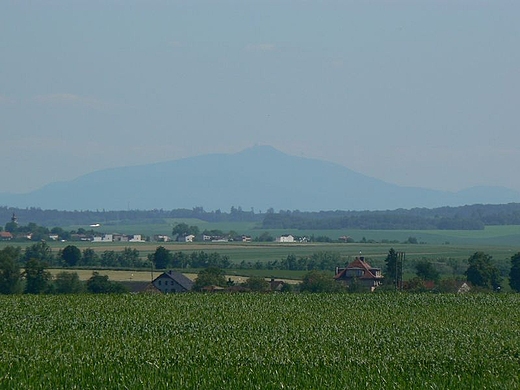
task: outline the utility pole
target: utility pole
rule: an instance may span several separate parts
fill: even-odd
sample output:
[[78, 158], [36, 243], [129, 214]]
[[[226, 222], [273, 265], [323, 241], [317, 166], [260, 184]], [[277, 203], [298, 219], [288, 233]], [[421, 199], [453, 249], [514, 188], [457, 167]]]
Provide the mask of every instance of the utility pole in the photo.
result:
[[397, 257], [395, 267], [395, 286], [396, 290], [402, 290], [403, 284], [403, 266], [405, 259], [405, 252], [397, 252]]

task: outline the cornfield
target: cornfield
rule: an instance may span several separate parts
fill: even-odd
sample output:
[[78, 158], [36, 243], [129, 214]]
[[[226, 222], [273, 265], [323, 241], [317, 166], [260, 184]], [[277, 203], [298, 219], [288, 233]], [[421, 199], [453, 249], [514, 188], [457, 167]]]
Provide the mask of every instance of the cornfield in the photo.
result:
[[337, 294], [174, 294], [158, 296], [152, 295], [0, 296], [0, 389], [348, 389], [520, 389], [520, 295], [504, 294], [461, 295]]

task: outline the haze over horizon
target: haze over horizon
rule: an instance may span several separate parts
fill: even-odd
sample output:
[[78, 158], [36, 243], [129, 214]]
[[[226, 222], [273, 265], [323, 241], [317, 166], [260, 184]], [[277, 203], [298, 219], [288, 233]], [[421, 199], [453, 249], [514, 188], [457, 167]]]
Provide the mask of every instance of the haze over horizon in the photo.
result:
[[0, 5], [0, 136], [1, 192], [26, 193], [50, 183], [69, 180], [100, 169], [152, 163], [214, 153], [235, 153], [255, 145], [270, 145], [287, 154], [334, 162], [359, 173], [393, 184], [452, 191], [478, 186], [501, 186], [520, 191], [520, 178], [513, 173], [520, 164], [519, 102], [520, 98], [520, 25], [517, 21], [520, 3], [511, 1], [393, 1], [379, 0], [363, 3], [351, 1], [267, 1], [245, 3], [237, 1], [110, 1], [72, 2], [58, 0], [19, 2], [7, 0]]

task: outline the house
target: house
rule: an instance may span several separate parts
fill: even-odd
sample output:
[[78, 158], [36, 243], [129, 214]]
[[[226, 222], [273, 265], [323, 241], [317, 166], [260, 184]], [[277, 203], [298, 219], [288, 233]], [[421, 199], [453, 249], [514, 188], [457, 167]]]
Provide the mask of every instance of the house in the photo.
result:
[[193, 242], [195, 238], [195, 235], [180, 235], [177, 237], [177, 241], [180, 242]]
[[153, 286], [159, 290], [163, 293], [176, 293], [192, 291], [193, 283], [191, 280], [181, 273], [175, 271], [169, 270], [170, 271], [164, 272], [152, 281]]
[[127, 235], [123, 234], [117, 234], [117, 233], [112, 235], [112, 241], [115, 242], [127, 242], [129, 241], [129, 237]]
[[251, 236], [243, 235], [239, 236], [235, 236], [233, 239], [233, 241], [238, 242], [252, 242], [252, 240]]
[[383, 276], [380, 268], [371, 267], [369, 263], [364, 260], [364, 257], [357, 257], [354, 261], [350, 263], [344, 268], [336, 267], [334, 279], [339, 282], [345, 283], [348, 287], [354, 282], [359, 283], [362, 288], [374, 291], [378, 286], [382, 284]]
[[92, 240], [94, 242], [113, 242], [113, 235], [111, 234], [105, 234], [102, 236], [94, 236]]
[[282, 291], [286, 283], [283, 281], [278, 281], [273, 278], [270, 279], [269, 286], [271, 291], [278, 292]]
[[171, 241], [171, 237], [170, 237], [167, 235], [154, 235], [153, 239], [157, 242], [167, 242]]
[[276, 238], [276, 242], [285, 243], [291, 243], [295, 241], [294, 236], [290, 234], [286, 234], [281, 236], [280, 236]]
[[129, 235], [129, 242], [145, 242], [145, 241], [140, 234]]
[[9, 232], [5, 231], [0, 231], [0, 240], [9, 240], [13, 239], [13, 235]]

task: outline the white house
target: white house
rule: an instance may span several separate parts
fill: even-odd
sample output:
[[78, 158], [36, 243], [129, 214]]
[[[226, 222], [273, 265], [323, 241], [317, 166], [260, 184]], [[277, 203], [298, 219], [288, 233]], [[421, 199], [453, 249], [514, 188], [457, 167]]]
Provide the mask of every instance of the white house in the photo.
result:
[[145, 240], [143, 240], [141, 235], [139, 234], [134, 234], [134, 236], [133, 234], [129, 240], [129, 242], [145, 242]]
[[287, 235], [283, 235], [276, 238], [276, 242], [285, 243], [292, 243], [295, 241], [294, 236], [293, 236], [290, 234], [285, 234]]
[[105, 234], [102, 236], [94, 236], [92, 240], [94, 242], [113, 242], [113, 235], [111, 234]]
[[195, 238], [195, 235], [181, 235], [177, 237], [177, 241], [180, 242], [193, 242]]

